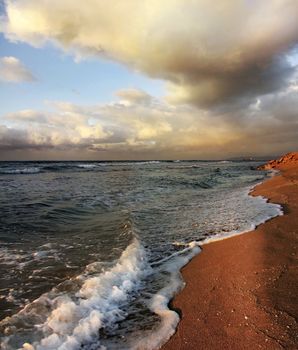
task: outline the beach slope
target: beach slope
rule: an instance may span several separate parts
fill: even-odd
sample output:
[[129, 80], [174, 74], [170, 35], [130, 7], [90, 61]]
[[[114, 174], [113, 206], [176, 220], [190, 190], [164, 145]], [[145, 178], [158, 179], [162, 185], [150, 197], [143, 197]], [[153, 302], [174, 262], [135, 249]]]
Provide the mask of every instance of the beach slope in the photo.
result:
[[266, 169], [272, 168], [281, 170], [280, 174], [266, 181], [254, 189], [253, 195], [261, 195], [267, 197], [271, 202], [280, 203], [283, 207], [284, 215], [275, 218], [259, 226], [256, 230], [221, 241], [211, 243], [203, 246], [202, 252], [189, 263], [181, 272], [187, 285], [175, 298], [171, 306], [181, 313], [181, 321], [175, 334], [162, 348], [163, 350], [196, 349], [222, 349], [298, 349], [297, 337], [298, 333], [297, 320], [298, 313], [297, 282], [298, 210], [298, 153], [292, 153], [279, 160], [271, 163]]

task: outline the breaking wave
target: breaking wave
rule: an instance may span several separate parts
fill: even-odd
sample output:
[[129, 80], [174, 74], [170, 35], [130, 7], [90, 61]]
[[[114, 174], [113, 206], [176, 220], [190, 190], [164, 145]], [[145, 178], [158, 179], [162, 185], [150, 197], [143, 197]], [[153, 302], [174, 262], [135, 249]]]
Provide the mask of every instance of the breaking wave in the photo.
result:
[[[136, 238], [122, 254], [115, 266], [96, 275], [79, 275], [72, 283], [71, 289], [81, 286], [73, 293], [59, 293], [55, 290], [43, 295], [14, 316], [4, 319], [0, 324], [3, 334], [7, 334], [2, 343], [2, 348], [11, 350], [17, 347], [22, 349], [31, 350], [81, 349], [101, 349], [101, 342], [98, 336], [100, 328], [113, 328], [116, 322], [125, 318], [125, 312], [123, 308], [133, 293], [137, 291], [143, 277], [151, 271], [146, 259], [145, 250]], [[17, 323], [19, 330], [15, 335], [14, 331]], [[19, 345], [21, 332], [22, 344]], [[23, 327], [19, 328], [21, 323]]]

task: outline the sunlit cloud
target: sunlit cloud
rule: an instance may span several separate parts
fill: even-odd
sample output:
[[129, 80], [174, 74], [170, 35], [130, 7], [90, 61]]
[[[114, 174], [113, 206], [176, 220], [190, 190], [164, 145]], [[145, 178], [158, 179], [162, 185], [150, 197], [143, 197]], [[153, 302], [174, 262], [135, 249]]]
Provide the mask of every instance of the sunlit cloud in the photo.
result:
[[[255, 100], [236, 122], [232, 121], [237, 117], [225, 118], [216, 111], [210, 111], [191, 106], [175, 106], [161, 100], [156, 99], [142, 91], [138, 93], [148, 96], [147, 103], [142, 99], [133, 99], [134, 103], [123, 103], [123, 93], [115, 93], [120, 96], [119, 100], [104, 104], [85, 106], [81, 106], [66, 102], [48, 102], [52, 112], [24, 110], [4, 116], [5, 125], [2, 125], [0, 132], [0, 151], [22, 149], [41, 150], [46, 151], [52, 149], [68, 151], [78, 149], [80, 156], [87, 158], [102, 157], [106, 159], [113, 158], [121, 159], [126, 158], [134, 159], [151, 158], [223, 158], [229, 156], [238, 156], [244, 154], [268, 154], [282, 150], [294, 149], [297, 143], [298, 121], [297, 117], [298, 101], [298, 91], [286, 89], [278, 94], [270, 94]], [[134, 90], [134, 96], [139, 94]]]
[[16, 83], [23, 82], [31, 82], [36, 80], [36, 79], [30, 71], [24, 66], [20, 60], [16, 58], [11, 56], [6, 56], [8, 57], [1, 57], [0, 60], [0, 80], [6, 82]]

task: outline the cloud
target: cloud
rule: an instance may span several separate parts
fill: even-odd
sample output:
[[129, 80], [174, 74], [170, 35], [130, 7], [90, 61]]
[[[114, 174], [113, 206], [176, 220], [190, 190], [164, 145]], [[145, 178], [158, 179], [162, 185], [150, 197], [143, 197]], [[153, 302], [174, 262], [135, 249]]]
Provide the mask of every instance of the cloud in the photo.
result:
[[28, 135], [26, 130], [21, 130], [10, 128], [5, 125], [0, 125], [0, 151], [4, 152], [8, 150], [23, 149], [27, 147], [28, 143]]
[[29, 110], [22, 110], [15, 113], [10, 113], [4, 117], [5, 123], [2, 127], [0, 134], [0, 148], [5, 149], [20, 149], [24, 148], [31, 149], [47, 149], [51, 148], [60, 149], [66, 149], [70, 147], [77, 148], [89, 147], [92, 143], [101, 141], [108, 137], [109, 133], [104, 131], [98, 120], [91, 124], [88, 117], [63, 107], [63, 103], [55, 112], [48, 112]]
[[80, 106], [65, 102], [51, 102], [52, 112], [25, 110], [4, 117], [0, 147], [16, 147], [37, 150], [43, 147], [43, 155], [51, 149], [78, 150], [77, 154], [87, 158], [100, 156], [106, 159], [125, 158], [220, 158], [243, 155], [264, 155], [281, 153], [298, 148], [298, 89], [297, 76], [298, 58], [297, 54], [298, 40], [297, 0], [248, 1], [236, 0], [223, 0], [212, 3], [208, 0], [125, 0], [85, 0], [84, 7], [79, 0], [6, 0], [6, 14], [2, 19], [1, 30], [7, 39], [15, 42], [22, 41], [37, 47], [50, 43], [79, 58], [94, 56], [103, 57], [120, 62], [151, 77], [165, 80], [168, 89], [165, 99], [157, 99], [142, 90], [132, 88], [120, 90], [115, 93], [118, 99], [105, 104], [89, 106]]
[[32, 73], [24, 66], [20, 60], [16, 58], [11, 56], [6, 56], [8, 57], [1, 57], [0, 60], [0, 80], [7, 82], [19, 83], [20, 82], [31, 82], [36, 80]]
[[39, 47], [49, 41], [78, 56], [97, 55], [120, 61], [151, 76], [164, 79], [169, 82], [169, 101], [177, 103], [191, 103], [198, 106], [208, 107], [231, 103], [244, 97], [246, 102], [256, 96], [271, 93], [284, 87], [294, 70], [286, 55], [298, 44], [297, 0], [248, 1], [236, 0], [223, 0], [210, 4], [209, 0], [186, 1], [182, 0], [125, 0], [86, 0], [83, 7], [80, 0], [65, 1], [55, 0], [6, 0], [7, 15], [3, 21], [2, 30], [7, 38], [14, 41], [23, 41]]
[[142, 90], [136, 89], [130, 88], [132, 89], [123, 89], [116, 92], [116, 96], [118, 96], [124, 103], [133, 104], [137, 103], [140, 104], [144, 103], [145, 104], [150, 103], [152, 98], [151, 96]]
[[[177, 149], [187, 150], [190, 144], [194, 147], [194, 139], [197, 139], [196, 144], [205, 146], [215, 141], [219, 134], [230, 133], [217, 123], [217, 136], [214, 131], [198, 131], [198, 126], [201, 122], [202, 127], [206, 127], [206, 119], [205, 115], [193, 117], [194, 108], [185, 106], [175, 107], [142, 92], [142, 95], [147, 96], [145, 104], [143, 99], [133, 98], [134, 103], [129, 103], [125, 100], [115, 101], [105, 104], [90, 106], [80, 106], [65, 102], [56, 102], [48, 103], [53, 110], [49, 112], [30, 110], [23, 110], [3, 116], [2, 119], [4, 123], [0, 137], [0, 150], [17, 150], [26, 149], [47, 151], [53, 149], [66, 151], [78, 148], [78, 154], [91, 154], [98, 151], [106, 152], [106, 157], [116, 156], [121, 158], [132, 157], [138, 157], [142, 158], [145, 152], [153, 158], [161, 151], [168, 157], [173, 146]], [[140, 95], [135, 89], [132, 95], [130, 90], [121, 90], [125, 92], [129, 91], [129, 96]]]
[[[24, 110], [9, 114], [2, 118], [4, 124], [0, 129], [0, 152], [27, 150], [27, 158], [30, 152], [38, 152], [41, 158], [46, 158], [54, 150], [53, 158], [57, 158], [57, 152], [64, 152], [64, 157], [71, 153], [74, 158], [99, 159], [176, 159], [223, 158], [246, 155], [266, 155], [283, 153], [297, 148], [298, 132], [298, 90], [291, 87], [296, 85], [296, 81], [292, 81], [287, 88], [281, 91], [256, 98], [242, 114], [240, 119], [237, 111], [227, 119], [220, 110], [208, 110], [186, 105], [173, 105], [149, 96], [146, 103], [141, 99], [133, 99], [133, 103], [128, 103], [122, 100], [98, 105], [82, 106], [66, 102], [52, 102], [47, 104], [53, 111]], [[133, 96], [138, 94], [135, 90]]]

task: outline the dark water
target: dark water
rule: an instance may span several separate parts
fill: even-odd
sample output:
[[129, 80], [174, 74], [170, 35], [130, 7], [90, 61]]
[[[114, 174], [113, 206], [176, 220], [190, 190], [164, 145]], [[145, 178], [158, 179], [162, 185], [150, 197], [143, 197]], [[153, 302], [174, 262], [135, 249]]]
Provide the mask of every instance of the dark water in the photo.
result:
[[280, 207], [247, 195], [249, 188], [264, 178], [265, 173], [252, 170], [259, 164], [251, 162], [192, 162], [28, 162], [0, 162], [0, 303], [2, 342], [3, 349], [98, 349], [153, 348], [174, 331], [179, 317], [167, 308], [168, 301], [181, 285], [179, 270], [187, 261], [199, 251], [198, 243], [210, 238], [248, 230], [254, 225], [280, 213]]

